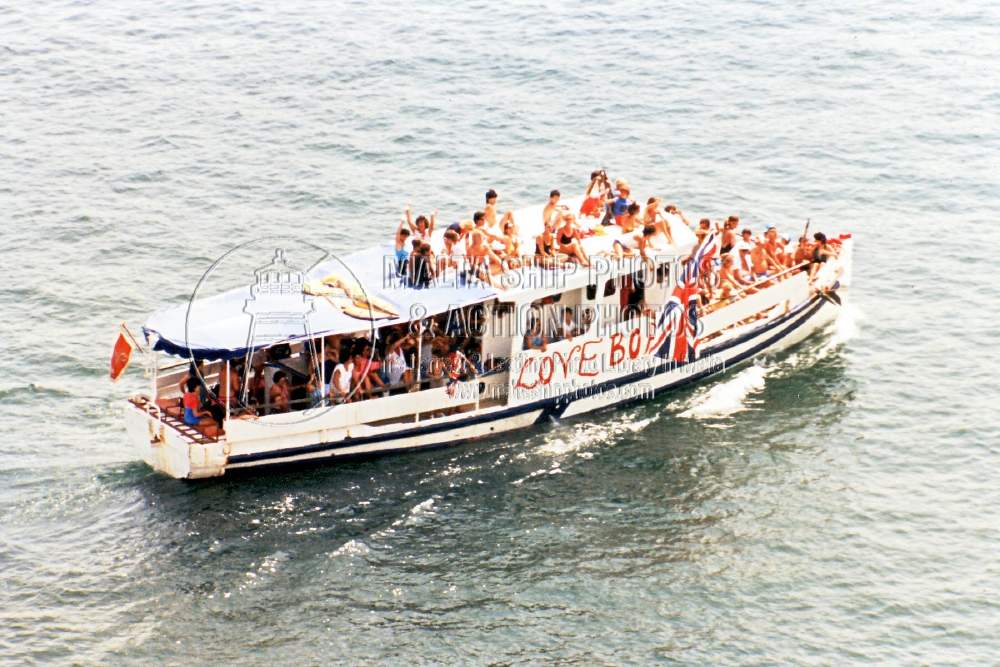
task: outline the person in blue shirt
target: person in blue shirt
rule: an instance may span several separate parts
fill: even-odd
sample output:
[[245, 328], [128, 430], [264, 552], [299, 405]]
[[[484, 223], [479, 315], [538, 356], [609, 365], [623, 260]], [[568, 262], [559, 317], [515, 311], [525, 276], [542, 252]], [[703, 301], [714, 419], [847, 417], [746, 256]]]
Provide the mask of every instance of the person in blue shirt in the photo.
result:
[[615, 183], [619, 194], [611, 203], [611, 214], [614, 219], [616, 224], [621, 224], [622, 219], [624, 218], [628, 211], [629, 206], [634, 202], [629, 198], [630, 192], [630, 188], [626, 182], [620, 180]]
[[407, 272], [409, 252], [407, 248], [407, 243], [411, 234], [411, 230], [403, 226], [406, 222], [405, 218], [401, 220], [396, 232], [395, 241], [395, 248], [396, 270], [398, 276], [405, 276]]

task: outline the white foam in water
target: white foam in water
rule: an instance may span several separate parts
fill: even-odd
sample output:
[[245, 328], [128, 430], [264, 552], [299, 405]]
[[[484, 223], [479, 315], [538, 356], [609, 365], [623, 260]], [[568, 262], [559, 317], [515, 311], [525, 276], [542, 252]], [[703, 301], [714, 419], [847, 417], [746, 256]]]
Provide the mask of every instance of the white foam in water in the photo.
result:
[[723, 417], [747, 409], [747, 399], [751, 393], [763, 389], [766, 382], [765, 378], [770, 373], [771, 369], [755, 365], [744, 369], [728, 380], [714, 385], [693, 397], [690, 407], [679, 415], [683, 417], [706, 418]]
[[615, 436], [624, 432], [639, 432], [659, 417], [653, 416], [645, 419], [633, 420], [634, 412], [631, 412], [608, 423], [594, 423], [578, 424], [572, 434], [567, 434], [561, 429], [550, 437], [537, 451], [543, 454], [558, 456], [574, 453], [580, 454], [585, 449], [592, 445], [604, 443], [612, 440]]
[[862, 318], [861, 312], [854, 303], [850, 302], [841, 307], [841, 311], [836, 321], [833, 335], [831, 341], [831, 345], [840, 345], [855, 337], [859, 331], [859, 324]]

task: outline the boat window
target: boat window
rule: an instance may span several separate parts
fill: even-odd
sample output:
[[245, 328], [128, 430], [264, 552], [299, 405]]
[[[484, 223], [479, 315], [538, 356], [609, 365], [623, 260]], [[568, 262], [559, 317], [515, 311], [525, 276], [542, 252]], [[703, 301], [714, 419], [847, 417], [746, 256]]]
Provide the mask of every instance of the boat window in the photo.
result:
[[596, 298], [597, 286], [596, 284], [591, 284], [586, 287], [586, 299], [591, 301]]
[[604, 288], [603, 296], [607, 297], [615, 294], [616, 288], [614, 279], [610, 279], [606, 281]]

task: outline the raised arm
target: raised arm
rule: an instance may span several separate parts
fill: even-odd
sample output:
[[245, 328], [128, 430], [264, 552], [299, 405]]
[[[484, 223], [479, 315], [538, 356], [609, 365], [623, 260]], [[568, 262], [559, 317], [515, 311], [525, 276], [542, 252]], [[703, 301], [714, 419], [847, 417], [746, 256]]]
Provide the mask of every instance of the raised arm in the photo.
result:
[[405, 221], [409, 228], [412, 234], [416, 232], [416, 228], [412, 221], [411, 211], [411, 207], [408, 203], [404, 210], [405, 217]]

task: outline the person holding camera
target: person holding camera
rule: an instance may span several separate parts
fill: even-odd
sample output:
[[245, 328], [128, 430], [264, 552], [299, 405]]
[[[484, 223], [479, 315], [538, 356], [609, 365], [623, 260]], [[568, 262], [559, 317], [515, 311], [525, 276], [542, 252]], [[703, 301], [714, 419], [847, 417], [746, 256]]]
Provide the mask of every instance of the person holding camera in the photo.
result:
[[604, 203], [611, 191], [611, 186], [606, 171], [602, 170], [591, 172], [591, 179], [589, 184], [585, 193], [585, 198], [580, 209], [580, 215], [583, 217], [599, 217]]

